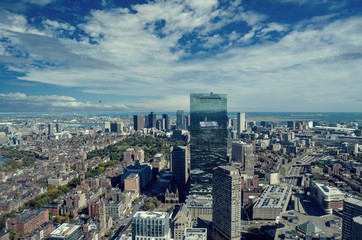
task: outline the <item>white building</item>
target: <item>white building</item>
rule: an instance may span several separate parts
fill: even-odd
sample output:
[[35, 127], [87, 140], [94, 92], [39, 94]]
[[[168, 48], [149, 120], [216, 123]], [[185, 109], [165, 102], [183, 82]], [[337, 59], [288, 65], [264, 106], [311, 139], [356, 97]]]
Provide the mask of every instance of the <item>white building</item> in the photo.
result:
[[338, 188], [330, 186], [324, 183], [312, 182], [311, 185], [311, 195], [315, 198], [318, 203], [323, 209], [325, 213], [329, 214], [333, 212], [333, 209], [337, 209], [339, 210], [343, 209], [343, 205], [344, 195]]
[[132, 240], [171, 240], [170, 234], [169, 219], [169, 214], [166, 212], [154, 212], [138, 211], [134, 216], [132, 220]]
[[237, 114], [237, 134], [239, 134], [245, 130], [246, 130], [246, 124], [245, 117], [245, 113], [240, 112], [238, 113]]
[[281, 183], [280, 182], [279, 173], [266, 173], [266, 175], [265, 176], [268, 181], [270, 185], [277, 184]]

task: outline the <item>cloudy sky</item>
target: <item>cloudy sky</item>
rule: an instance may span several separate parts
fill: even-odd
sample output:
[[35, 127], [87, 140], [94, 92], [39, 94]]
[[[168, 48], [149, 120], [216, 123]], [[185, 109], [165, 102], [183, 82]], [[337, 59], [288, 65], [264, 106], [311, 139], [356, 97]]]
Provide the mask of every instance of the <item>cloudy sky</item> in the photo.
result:
[[126, 111], [173, 111], [177, 109], [189, 110], [189, 94], [200, 92], [227, 93], [229, 111], [362, 111], [362, 1], [358, 0], [151, 0], [0, 0], [0, 112], [29, 111], [109, 110]]

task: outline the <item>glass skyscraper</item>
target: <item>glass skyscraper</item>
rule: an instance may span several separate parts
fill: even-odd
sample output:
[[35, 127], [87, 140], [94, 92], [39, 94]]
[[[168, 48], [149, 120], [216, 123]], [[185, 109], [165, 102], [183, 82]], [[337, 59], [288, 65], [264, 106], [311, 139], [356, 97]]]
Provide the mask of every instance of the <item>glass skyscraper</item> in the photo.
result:
[[211, 193], [212, 189], [212, 170], [216, 167], [227, 163], [227, 124], [228, 120], [227, 113], [227, 98], [226, 94], [202, 93], [196, 93], [194, 94], [190, 94], [190, 131], [191, 139], [190, 143], [191, 163], [191, 184], [190, 193], [195, 193], [200, 192]]

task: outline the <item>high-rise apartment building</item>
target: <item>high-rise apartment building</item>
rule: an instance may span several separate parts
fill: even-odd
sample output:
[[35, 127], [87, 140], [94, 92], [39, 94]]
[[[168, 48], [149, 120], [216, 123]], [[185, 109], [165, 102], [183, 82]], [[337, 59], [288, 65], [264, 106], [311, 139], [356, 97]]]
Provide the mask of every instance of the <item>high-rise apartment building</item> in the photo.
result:
[[132, 240], [170, 240], [169, 214], [166, 212], [152, 212], [138, 211], [134, 216], [132, 220]]
[[241, 208], [241, 176], [240, 172], [236, 167], [230, 166], [220, 166], [215, 169], [213, 175], [213, 240], [239, 240], [240, 238]]
[[190, 192], [194, 193], [202, 191], [211, 193], [212, 185], [212, 170], [216, 167], [227, 163], [227, 124], [228, 120], [227, 113], [227, 98], [226, 94], [201, 93], [190, 94], [190, 132], [191, 138], [190, 142], [191, 160], [191, 187]]
[[[343, 213], [342, 234], [342, 240], [349, 240], [353, 239], [353, 236], [355, 236], [357, 231], [360, 229], [356, 227], [358, 223], [358, 219], [356, 217], [362, 216], [362, 200], [357, 199], [353, 198], [346, 198], [347, 199], [344, 199], [343, 209]], [[354, 220], [355, 217], [355, 222]], [[359, 239], [361, 238], [356, 238]]]
[[237, 133], [238, 135], [246, 129], [245, 114], [246, 113], [238, 112], [237, 115]]
[[186, 193], [186, 186], [189, 176], [188, 157], [187, 159], [188, 153], [188, 148], [185, 146], [176, 146], [171, 149], [171, 170], [173, 178], [174, 178], [178, 188], [179, 192], [179, 198], [180, 203], [185, 201]]
[[145, 126], [145, 117], [142, 115], [135, 115], [133, 116], [134, 124], [134, 130], [136, 131], [144, 128]]
[[244, 142], [240, 141], [236, 142], [233, 142], [232, 145], [231, 160], [238, 163], [241, 163], [242, 168], [245, 173], [251, 178], [254, 176], [254, 170], [255, 162], [254, 149], [252, 144], [248, 144]]
[[185, 122], [185, 118], [184, 111], [182, 110], [178, 110], [176, 113], [176, 128], [180, 130], [182, 130], [186, 129], [185, 126], [186, 125]]

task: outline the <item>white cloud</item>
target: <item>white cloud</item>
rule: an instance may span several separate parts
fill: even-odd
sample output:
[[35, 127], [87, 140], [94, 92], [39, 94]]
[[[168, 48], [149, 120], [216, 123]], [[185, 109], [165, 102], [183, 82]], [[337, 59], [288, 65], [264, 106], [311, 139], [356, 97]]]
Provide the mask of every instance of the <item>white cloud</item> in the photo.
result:
[[24, 3], [29, 3], [39, 5], [43, 5], [41, 6], [49, 4], [56, 1], [57, 0], [24, 0]]
[[275, 31], [276, 32], [283, 32], [287, 30], [287, 27], [283, 25], [273, 22], [266, 25], [268, 26], [264, 28], [260, 31], [264, 34]]
[[75, 29], [75, 27], [70, 25], [71, 24], [65, 23], [60, 23], [60, 22], [47, 19], [45, 19], [44, 21], [43, 19], [43, 24], [48, 28], [53, 31], [60, 29], [66, 30], [69, 31], [74, 31]]
[[207, 41], [202, 45], [206, 48], [212, 48], [216, 46], [219, 46], [222, 42], [223, 44], [224, 40], [219, 34], [216, 34], [210, 37], [206, 37], [203, 39]]
[[[332, 22], [328, 21], [307, 22], [294, 26], [288, 26], [275, 22], [267, 22], [267, 16], [246, 10], [236, 1], [223, 9], [211, 0], [207, 6], [198, 6], [197, 2], [169, 1], [152, 2], [132, 7], [135, 12], [126, 9], [96, 10], [79, 27], [92, 37], [96, 44], [90, 44], [86, 36], [82, 41], [67, 39], [54, 39], [52, 32], [59, 28], [71, 30], [73, 26], [44, 19], [44, 25], [50, 25], [48, 30], [39, 34], [28, 34], [33, 30], [22, 16], [14, 16], [21, 30], [10, 30], [16, 23], [4, 27], [13, 41], [30, 53], [31, 61], [51, 61], [56, 67], [36, 68], [25, 64], [20, 67], [26, 70], [26, 75], [20, 79], [67, 87], [79, 87], [86, 93], [132, 96], [132, 100], [123, 103], [135, 110], [170, 110], [188, 108], [188, 96], [190, 92], [228, 92], [230, 110], [240, 110], [311, 111], [331, 111], [342, 110], [359, 111], [360, 107], [356, 103], [350, 103], [350, 96], [358, 96], [362, 85], [357, 76], [362, 76], [361, 61], [362, 44], [361, 17], [353, 17]], [[214, 55], [204, 53], [190, 54], [189, 48], [193, 46], [195, 39], [200, 39], [204, 47], [211, 48], [227, 41], [234, 42]], [[232, 22], [237, 23], [241, 21], [250, 28], [245, 32], [238, 29], [224, 35], [216, 31]], [[64, 102], [69, 105], [87, 108], [95, 104], [69, 99], [60, 101], [50, 100], [58, 107], [64, 107]], [[248, 45], [253, 39], [268, 36], [282, 31], [284, 37], [277, 41], [261, 41], [254, 45]], [[195, 38], [186, 40], [186, 47], [178, 42], [186, 34], [196, 34]], [[212, 24], [214, 17], [221, 19]], [[36, 101], [34, 96], [29, 102]], [[0, 24], [5, 21], [0, 19]]]
[[218, 0], [186, 0], [186, 3], [194, 10], [199, 14], [201, 15], [210, 13], [218, 4]]
[[16, 109], [22, 111], [26, 110], [30, 111], [32, 110], [53, 111], [76, 110], [101, 110], [105, 111], [110, 110], [126, 110], [126, 107], [122, 104], [103, 104], [102, 102], [98, 103], [86, 102], [79, 101], [74, 98], [69, 96], [49, 95], [27, 95], [24, 93], [10, 93], [0, 94], [0, 111], [7, 111]]

